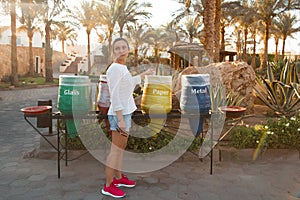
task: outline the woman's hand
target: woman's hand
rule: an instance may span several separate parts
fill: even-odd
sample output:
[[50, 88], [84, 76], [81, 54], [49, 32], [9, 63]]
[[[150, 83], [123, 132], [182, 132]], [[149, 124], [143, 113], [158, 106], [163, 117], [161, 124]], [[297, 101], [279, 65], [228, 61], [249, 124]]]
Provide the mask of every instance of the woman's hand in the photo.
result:
[[126, 131], [126, 125], [124, 121], [123, 120], [118, 122], [118, 126], [121, 130]]
[[120, 111], [116, 111], [117, 118], [118, 122], [118, 128], [122, 129], [120, 130], [126, 131], [126, 125], [123, 117], [122, 110], [118, 110]]
[[155, 75], [156, 70], [154, 69], [156, 68], [151, 68], [147, 70], [140, 74], [141, 78], [144, 78], [146, 74], [147, 75]]
[[126, 126], [124, 122], [125, 121], [122, 121], [118, 122], [118, 125], [117, 130], [122, 136], [127, 137], [128, 137], [129, 134], [126, 130]]

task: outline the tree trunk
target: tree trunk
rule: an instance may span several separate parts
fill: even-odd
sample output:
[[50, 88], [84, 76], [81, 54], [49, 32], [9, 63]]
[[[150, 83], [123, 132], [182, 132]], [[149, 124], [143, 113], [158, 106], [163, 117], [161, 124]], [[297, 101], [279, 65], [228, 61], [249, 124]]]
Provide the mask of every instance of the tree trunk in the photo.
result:
[[121, 39], [123, 36], [123, 29], [124, 25], [121, 25], [120, 28], [120, 33], [119, 31], [120, 34]]
[[221, 0], [216, 0], [215, 11], [215, 28], [214, 45], [214, 62], [220, 62], [220, 29], [221, 25], [220, 21], [221, 17]]
[[214, 55], [214, 38], [215, 32], [214, 19], [214, 15], [215, 1], [208, 0], [204, 0], [204, 14], [203, 18], [204, 26], [204, 47], [206, 50], [208, 54], [210, 59], [213, 59]]
[[254, 70], [256, 69], [256, 31], [253, 36], [253, 52], [252, 56], [251, 65]]
[[271, 22], [270, 21], [272, 20], [267, 20], [265, 21], [266, 27], [264, 39], [264, 48], [263, 59], [260, 66], [260, 71], [262, 71], [264, 67], [268, 66], [267, 65], [268, 57], [268, 44], [269, 34], [269, 30]]
[[222, 51], [225, 51], [225, 26], [222, 26], [221, 29], [221, 47], [220, 47]]
[[35, 68], [34, 70], [33, 56], [33, 52], [32, 41], [33, 35], [31, 34], [30, 33], [28, 39], [29, 37], [29, 72], [30, 76], [34, 76]]
[[248, 32], [248, 28], [245, 28], [244, 31], [244, 40], [243, 55], [243, 59], [246, 63], [248, 59], [247, 52], [247, 42]]
[[17, 46], [16, 27], [16, 1], [14, 0], [12, 0], [10, 4], [10, 8], [11, 24], [11, 63], [11, 85], [13, 86], [17, 86], [18, 84], [18, 70], [17, 51]]
[[108, 39], [108, 63], [106, 64], [112, 63], [113, 62], [112, 53], [112, 36], [113, 35], [109, 34]]
[[238, 30], [237, 37], [237, 42], [236, 46], [237, 50], [237, 60], [241, 60], [241, 56], [242, 58], [241, 53], [241, 47], [242, 49], [241, 44], [242, 46], [241, 41], [241, 30]]
[[159, 54], [158, 56], [159, 51], [157, 46], [155, 46], [154, 49], [155, 58], [156, 66], [156, 74], [158, 74], [159, 60]]
[[50, 42], [51, 38], [50, 34], [50, 27], [51, 23], [49, 21], [46, 23], [45, 32], [45, 58], [46, 78], [46, 82], [53, 82], [53, 77], [52, 60], [52, 50]]
[[62, 42], [62, 53], [65, 53], [65, 44], [63, 39]]
[[136, 72], [138, 72], [138, 50], [137, 46], [134, 50], [134, 67]]
[[87, 48], [87, 52], [88, 66], [88, 74], [92, 73], [91, 72], [91, 65], [90, 50], [90, 35], [91, 31], [88, 29], [86, 30], [88, 43]]
[[[223, 24], [220, 29], [221, 38], [220, 47], [220, 51], [224, 52], [225, 50], [225, 27]], [[220, 62], [223, 62], [225, 59], [225, 54], [223, 53], [219, 56], [221, 56], [220, 58]]]
[[282, 52], [282, 60], [284, 60], [285, 54], [285, 46], [286, 38], [283, 38]]
[[279, 40], [276, 36], [275, 41], [275, 58], [274, 58], [276, 62], [278, 59], [278, 48]]

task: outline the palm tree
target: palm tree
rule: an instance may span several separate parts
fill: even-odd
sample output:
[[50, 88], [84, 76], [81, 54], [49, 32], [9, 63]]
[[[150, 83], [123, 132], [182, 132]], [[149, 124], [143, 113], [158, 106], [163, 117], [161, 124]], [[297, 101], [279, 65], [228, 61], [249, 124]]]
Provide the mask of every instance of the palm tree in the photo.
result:
[[[188, 39], [190, 44], [194, 42], [194, 38], [199, 38], [200, 42], [202, 39], [201, 25], [200, 18], [196, 16], [195, 17], [189, 16], [186, 17], [181, 20], [183, 21], [182, 25], [179, 25], [177, 26], [178, 34], [177, 33], [176, 32], [176, 36], [177, 38], [179, 33], [181, 35]], [[192, 56], [189, 52], [189, 54], [188, 60], [190, 64], [192, 61]], [[176, 40], [177, 42], [177, 39]]]
[[126, 36], [128, 36], [129, 40], [129, 42], [133, 45], [134, 49], [134, 63], [135, 71], [138, 72], [138, 53], [139, 47], [143, 45], [147, 38], [147, 30], [148, 30], [150, 26], [147, 24], [142, 24], [134, 23], [134, 25], [130, 26], [128, 26], [128, 32]]
[[83, 27], [85, 27], [85, 28], [87, 35], [87, 40], [88, 44], [87, 44], [88, 72], [89, 73], [91, 72], [91, 68], [90, 51], [90, 36], [92, 29], [96, 28], [96, 27], [98, 23], [98, 18], [97, 20], [98, 14], [96, 8], [96, 4], [94, 0], [90, 1], [82, 1], [80, 5], [80, 7], [75, 7], [75, 9], [73, 17], [78, 20]]
[[197, 17], [197, 16], [193, 18], [192, 16], [189, 16], [185, 18], [185, 21], [184, 21], [182, 26], [178, 26], [177, 28], [179, 33], [181, 33], [187, 37], [189, 41], [189, 43], [193, 43], [194, 38], [200, 38], [201, 34], [200, 35], [201, 29], [201, 23], [199, 17]]
[[272, 24], [274, 18], [280, 14], [288, 10], [296, 9], [300, 9], [300, 3], [299, 1], [281, 0], [266, 0], [262, 1], [256, 1], [255, 6], [255, 8], [259, 16], [259, 17], [263, 22], [265, 27], [264, 40], [264, 48], [263, 59], [261, 63], [260, 70], [262, 70], [267, 64], [268, 46], [268, 42], [270, 35], [270, 28]]
[[261, 40], [257, 41], [258, 38], [256, 37], [263, 34], [260, 34], [264, 32], [261, 29], [262, 26], [261, 21], [258, 20], [257, 15], [254, 15], [255, 20], [254, 21], [249, 27], [249, 30], [251, 34], [252, 43], [253, 45], [253, 49], [252, 56], [251, 65], [253, 69], [256, 69], [256, 44], [261, 42], [259, 41]]
[[78, 37], [77, 30], [73, 27], [72, 26], [65, 23], [59, 23], [55, 25], [57, 26], [56, 27], [53, 31], [59, 41], [61, 41], [62, 48], [62, 52], [65, 53], [65, 43], [66, 41], [70, 41], [72, 46], [73, 44], [74, 46], [74, 42], [76, 42]]
[[221, 6], [222, 0], [212, 0], [214, 1], [208, 0], [197, 1], [187, 0], [178, 0], [178, 2], [184, 4], [184, 8], [178, 10], [179, 14], [174, 18], [173, 23], [179, 23], [184, 16], [192, 15], [196, 15], [198, 18], [203, 17], [203, 22], [204, 26], [203, 31], [203, 37], [204, 47], [208, 53], [211, 59], [216, 60], [214, 61], [219, 61], [220, 43], [220, 28], [221, 10]]
[[11, 25], [11, 34], [12, 32], [11, 41], [11, 67], [12, 71], [11, 80], [11, 85], [16, 86], [18, 83], [18, 69], [17, 50], [17, 46], [16, 27], [16, 15], [17, 17], [16, 10], [16, 0], [11, 0], [10, 3], [10, 7]]
[[214, 22], [215, 20], [214, 28], [215, 26], [216, 34], [214, 36], [214, 61], [216, 62], [220, 62], [220, 37], [221, 19], [221, 6], [222, 0], [216, 0], [215, 11], [215, 17]]
[[18, 84], [18, 69], [17, 50], [17, 38], [16, 20], [17, 16], [16, 11], [16, 0], [1, 0], [1, 3], [5, 11], [9, 12], [10, 13], [11, 21], [11, 59], [11, 85], [13, 86], [17, 86]]
[[178, 24], [182, 21], [181, 20], [188, 16], [196, 16], [200, 19], [203, 15], [203, 9], [202, 1], [193, 1], [193, 2], [190, 0], [177, 0], [178, 2], [179, 3], [183, 5], [182, 7], [177, 10], [172, 14], [173, 18], [173, 20], [169, 23], [173, 26]]
[[159, 55], [160, 51], [167, 50], [167, 48], [172, 46], [174, 41], [175, 41], [175, 37], [172, 37], [172, 34], [167, 32], [166, 29], [161, 28], [157, 28], [157, 29], [151, 28], [147, 34], [147, 38], [146, 41], [154, 50], [154, 54], [156, 65], [157, 71], [158, 69], [159, 59]]
[[51, 39], [54, 37], [51, 37], [51, 26], [57, 21], [54, 19], [61, 19], [62, 21], [61, 14], [62, 13], [70, 12], [67, 7], [65, 3], [65, 0], [54, 0], [50, 1], [46, 0], [39, 0], [36, 2], [39, 2], [39, 7], [42, 13], [44, 14], [42, 18], [43, 21], [45, 26], [45, 60], [46, 78], [45, 76], [46, 82], [53, 82], [53, 75], [52, 60], [52, 56]]
[[40, 28], [37, 26], [38, 18], [41, 13], [39, 8], [35, 3], [31, 2], [27, 3], [22, 3], [21, 1], [22, 18], [21, 16], [20, 21], [22, 25], [17, 29], [19, 33], [23, 31], [27, 33], [27, 36], [29, 40], [29, 74], [30, 76], [34, 76], [34, 66], [33, 55], [32, 40], [35, 32], [41, 32]]
[[104, 27], [105, 37], [108, 41], [108, 61], [109, 63], [112, 62], [112, 48], [111, 50], [112, 37], [114, 32], [115, 26], [119, 17], [120, 13], [118, 11], [118, 7], [117, 3], [121, 3], [121, 2], [114, 0], [101, 0], [99, 4], [98, 3], [96, 9], [98, 13], [98, 24], [100, 27]]
[[[221, 7], [220, 29], [220, 49], [221, 51], [225, 51], [225, 45], [226, 27], [228, 27], [235, 24], [236, 20], [238, 17], [243, 15], [243, 8], [240, 1], [234, 1], [232, 2], [222, 2]], [[225, 58], [223, 57], [219, 59], [222, 61]]]
[[214, 49], [215, 43], [214, 45], [215, 39], [214, 41], [215, 35], [219, 33], [219, 30], [216, 30], [215, 27], [215, 15], [216, 1], [214, 0], [203, 0], [203, 8], [204, 6], [203, 18], [204, 30], [203, 28], [204, 34], [204, 47], [206, 50], [210, 58], [213, 59], [214, 57]]
[[285, 47], [285, 42], [288, 36], [289, 37], [293, 37], [293, 34], [300, 31], [300, 26], [299, 26], [295, 28], [294, 27], [297, 23], [297, 17], [294, 15], [292, 15], [288, 12], [287, 12], [279, 15], [277, 20], [275, 20], [274, 24], [278, 31], [279, 31], [281, 38], [283, 42], [282, 49], [282, 59], [284, 59]]
[[274, 38], [275, 44], [275, 53], [274, 60], [277, 61], [278, 61], [278, 49], [279, 41], [281, 37], [281, 32], [277, 26], [276, 25], [275, 19], [276, 20], [275, 18], [274, 21], [271, 26], [270, 29], [270, 36], [271, 34]]
[[[250, 27], [257, 19], [256, 14], [257, 16], [255, 9], [254, 10], [250, 3], [251, 2], [245, 1], [247, 2], [243, 2], [242, 7], [238, 13], [235, 13], [240, 15], [236, 15], [234, 19], [233, 23], [238, 23], [242, 29], [243, 33], [243, 40], [242, 55], [241, 59], [242, 58], [246, 63], [248, 59], [247, 52], [248, 36]], [[252, 17], [249, 17], [250, 16]]]
[[166, 30], [174, 35], [175, 35], [175, 43], [180, 41], [182, 37], [186, 37], [180, 32], [179, 33], [180, 27], [180, 25], [175, 23], [172, 23], [172, 21], [168, 23], [167, 24], [165, 27]]
[[129, 0], [122, 0], [124, 1], [120, 1], [120, 3], [116, 5], [118, 8], [119, 16], [117, 22], [119, 26], [120, 30], [119, 32], [121, 37], [123, 36], [123, 32], [124, 26], [128, 23], [133, 23], [142, 18], [139, 17], [145, 17], [143, 18], [149, 19], [151, 15], [152, 14], [146, 11], [142, 9], [144, 9], [152, 7], [153, 6], [149, 3], [145, 3], [145, 2], [139, 4], [136, 0], [132, 0], [128, 1]]

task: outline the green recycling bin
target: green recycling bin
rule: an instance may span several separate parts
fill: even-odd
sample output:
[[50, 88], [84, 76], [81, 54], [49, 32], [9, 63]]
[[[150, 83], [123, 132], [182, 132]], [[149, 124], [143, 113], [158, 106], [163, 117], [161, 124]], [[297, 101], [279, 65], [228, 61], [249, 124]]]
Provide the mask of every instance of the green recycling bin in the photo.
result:
[[59, 78], [58, 104], [58, 108], [64, 116], [73, 116], [73, 119], [67, 119], [66, 122], [67, 130], [70, 137], [73, 138], [77, 135], [77, 131], [80, 127], [81, 123], [81, 119], [79, 119], [75, 116], [86, 114], [90, 110], [92, 106], [90, 92], [90, 81], [87, 76], [65, 75], [60, 75]]

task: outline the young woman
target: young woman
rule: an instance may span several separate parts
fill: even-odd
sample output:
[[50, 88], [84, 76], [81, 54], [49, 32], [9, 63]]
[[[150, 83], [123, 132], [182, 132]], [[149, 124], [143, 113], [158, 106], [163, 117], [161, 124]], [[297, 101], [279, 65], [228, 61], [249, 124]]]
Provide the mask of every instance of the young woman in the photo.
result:
[[127, 194], [117, 187], [133, 187], [137, 184], [133, 181], [128, 179], [126, 175], [122, 174], [121, 170], [122, 168], [123, 156], [125, 148], [127, 144], [129, 134], [129, 130], [131, 126], [131, 119], [132, 113], [137, 109], [133, 97], [133, 93], [135, 86], [141, 82], [141, 78], [148, 74], [153, 74], [154, 70], [148, 70], [141, 74], [133, 77], [128, 70], [126, 65], [125, 65], [129, 50], [129, 45], [126, 39], [122, 38], [118, 38], [113, 42], [112, 47], [114, 58], [114, 62], [112, 63], [107, 71], [107, 81], [110, 93], [110, 102], [111, 102], [108, 113], [108, 118], [110, 125], [110, 129], [112, 132], [112, 142], [111, 149], [106, 161], [106, 182], [102, 190], [102, 194], [118, 198], [124, 197]]

